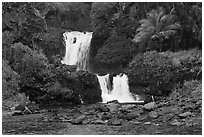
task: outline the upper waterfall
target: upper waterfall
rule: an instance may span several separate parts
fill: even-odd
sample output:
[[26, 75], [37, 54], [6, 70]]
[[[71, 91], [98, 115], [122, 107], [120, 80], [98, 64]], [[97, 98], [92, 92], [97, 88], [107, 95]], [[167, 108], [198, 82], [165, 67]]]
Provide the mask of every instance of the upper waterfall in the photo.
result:
[[62, 60], [62, 64], [71, 65], [77, 65], [77, 70], [88, 70], [89, 53], [90, 45], [92, 37], [92, 32], [83, 32], [73, 31], [71, 32], [65, 32], [63, 35], [66, 48], [66, 51], [64, 59]]

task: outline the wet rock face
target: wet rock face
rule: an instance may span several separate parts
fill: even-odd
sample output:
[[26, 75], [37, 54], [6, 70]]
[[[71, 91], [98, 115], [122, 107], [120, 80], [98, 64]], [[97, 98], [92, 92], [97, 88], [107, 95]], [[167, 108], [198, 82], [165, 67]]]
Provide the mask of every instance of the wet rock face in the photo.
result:
[[[42, 97], [42, 101], [46, 103], [50, 100], [52, 101], [51, 103], [55, 101], [61, 103], [66, 102], [70, 102], [74, 104], [78, 104], [82, 103], [86, 104], [90, 104], [102, 101], [101, 96], [101, 91], [97, 76], [87, 71], [76, 71], [76, 66], [66, 65], [60, 65], [60, 66], [55, 69], [57, 70], [54, 70], [54, 78], [55, 82], [51, 83], [50, 90], [47, 95], [43, 99]], [[51, 86], [55, 84], [57, 86]]]
[[101, 91], [99, 83], [96, 75], [93, 74], [86, 71], [79, 71], [77, 72], [79, 84], [81, 85], [81, 88], [79, 93], [83, 102], [83, 103], [88, 104], [96, 103], [97, 102], [101, 102], [102, 100], [101, 95]]

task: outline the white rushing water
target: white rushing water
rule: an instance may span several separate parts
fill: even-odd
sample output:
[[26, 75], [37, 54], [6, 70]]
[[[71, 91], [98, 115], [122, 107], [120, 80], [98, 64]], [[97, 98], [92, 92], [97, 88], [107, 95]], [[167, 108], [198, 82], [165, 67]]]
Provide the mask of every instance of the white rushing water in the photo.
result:
[[[63, 34], [66, 47], [66, 51], [64, 59], [61, 61], [63, 64], [70, 65], [77, 65], [77, 70], [88, 70], [89, 50], [92, 37], [92, 32], [86, 32], [84, 33], [76, 31], [71, 31], [73, 32], [66, 32]], [[128, 77], [124, 74], [117, 75], [116, 77], [113, 77], [113, 86], [110, 82], [109, 74], [108, 74], [104, 76], [97, 76], [102, 92], [102, 98], [103, 102], [105, 102], [113, 100], [117, 100], [120, 102], [134, 102], [138, 100], [137, 96], [133, 97], [129, 90], [128, 79]], [[112, 85], [112, 88], [111, 89], [111, 85]], [[83, 102], [82, 99], [81, 102]]]
[[120, 74], [115, 77], [113, 77], [113, 88], [111, 89], [109, 88], [110, 84], [110, 81], [109, 74], [108, 74], [104, 76], [99, 76], [97, 75], [100, 85], [102, 92], [102, 98], [104, 103], [113, 100], [118, 100], [118, 102], [135, 102], [139, 100], [139, 97], [137, 96], [133, 96], [130, 92], [129, 90], [128, 79], [127, 75], [123, 74]]
[[84, 33], [76, 31], [71, 31], [73, 32], [66, 32], [63, 34], [66, 47], [66, 51], [64, 59], [62, 60], [62, 64], [71, 65], [77, 65], [77, 70], [88, 70], [88, 66], [89, 54], [90, 44], [92, 37], [92, 32], [84, 32]]

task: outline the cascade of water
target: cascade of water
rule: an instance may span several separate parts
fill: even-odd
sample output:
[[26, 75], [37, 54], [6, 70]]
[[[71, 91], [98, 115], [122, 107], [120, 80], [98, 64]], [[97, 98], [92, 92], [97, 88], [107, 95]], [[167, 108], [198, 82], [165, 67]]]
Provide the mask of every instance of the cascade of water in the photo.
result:
[[77, 31], [73, 31], [71, 32], [66, 32], [63, 34], [65, 43], [66, 45], [66, 51], [64, 59], [62, 60], [62, 64], [71, 65], [77, 65], [77, 70], [87, 70], [88, 68], [89, 53], [91, 38], [92, 40], [92, 32], [88, 32], [82, 33]]
[[[61, 61], [63, 64], [70, 65], [77, 65], [77, 70], [88, 70], [89, 50], [92, 37], [92, 32], [87, 32], [83, 33], [76, 31], [72, 31], [74, 32], [66, 32], [63, 34], [66, 47], [66, 51], [64, 59]], [[102, 92], [102, 98], [103, 102], [105, 102], [113, 100], [117, 100], [120, 102], [133, 102], [138, 100], [138, 98], [134, 96], [134, 98], [129, 91], [128, 81], [128, 77], [124, 74], [117, 75], [116, 77], [113, 77], [113, 88], [110, 88], [111, 83], [110, 81], [109, 74], [108, 74], [104, 76], [97, 76]], [[81, 103], [82, 102], [83, 104], [83, 101], [80, 96]]]
[[118, 100], [120, 102], [134, 102], [139, 100], [139, 98], [134, 98], [131, 94], [129, 90], [128, 79], [127, 75], [123, 74], [118, 75], [115, 77], [113, 77], [113, 89], [111, 90], [108, 89], [108, 84], [110, 84], [109, 75], [108, 73], [107, 75], [103, 76], [98, 76], [97, 74], [97, 77], [99, 81], [102, 92], [102, 101], [105, 102], [113, 100]]

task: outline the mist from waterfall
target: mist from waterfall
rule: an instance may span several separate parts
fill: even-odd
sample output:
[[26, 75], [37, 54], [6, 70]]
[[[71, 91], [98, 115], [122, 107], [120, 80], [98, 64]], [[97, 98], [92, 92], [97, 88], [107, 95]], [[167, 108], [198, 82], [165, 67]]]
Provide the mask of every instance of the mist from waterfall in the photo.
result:
[[[89, 55], [90, 45], [92, 37], [92, 32], [84, 32], [84, 33], [76, 31], [71, 31], [73, 32], [65, 32], [63, 35], [66, 48], [66, 51], [65, 56], [61, 62], [63, 63], [61, 64], [71, 65], [75, 65], [77, 66], [77, 70], [88, 70], [89, 64], [88, 65], [89, 59]], [[128, 77], [124, 74], [117, 75], [116, 77], [113, 77], [113, 81], [111, 84], [111, 81], [109, 77], [109, 74], [108, 74], [104, 76], [97, 76], [100, 86], [102, 93], [102, 98], [103, 102], [105, 102], [113, 100], [117, 100], [120, 102], [134, 102], [138, 100], [137, 96], [134, 96], [130, 93], [129, 88], [128, 81]]]

